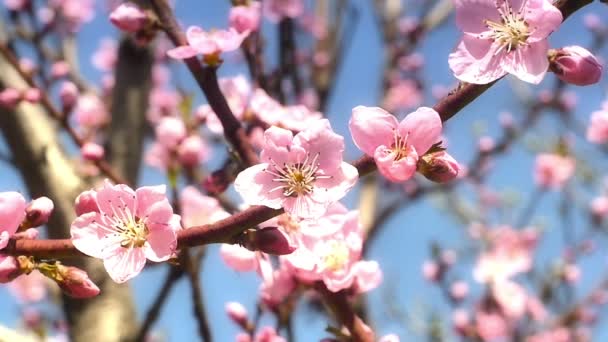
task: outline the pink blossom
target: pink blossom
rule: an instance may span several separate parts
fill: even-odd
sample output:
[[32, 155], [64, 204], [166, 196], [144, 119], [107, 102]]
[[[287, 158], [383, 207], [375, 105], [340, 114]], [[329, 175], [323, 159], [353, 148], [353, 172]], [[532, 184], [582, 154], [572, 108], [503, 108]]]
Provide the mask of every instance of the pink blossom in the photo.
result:
[[162, 171], [166, 171], [172, 163], [172, 158], [169, 150], [164, 146], [157, 142], [151, 145], [146, 152], [144, 158], [145, 162], [149, 165], [158, 169]]
[[608, 213], [608, 197], [604, 196], [601, 196], [594, 198], [591, 203], [591, 210], [592, 214], [598, 217], [605, 217]]
[[59, 21], [68, 31], [73, 32], [77, 31], [83, 23], [91, 21], [93, 19], [95, 11], [95, 0], [50, 0], [49, 3], [50, 7], [56, 11], [55, 15], [57, 15], [64, 20]]
[[485, 252], [480, 255], [473, 272], [475, 278], [478, 282], [487, 283], [494, 283], [502, 281], [522, 272], [526, 272], [531, 269], [533, 259], [532, 254], [536, 244], [536, 233], [530, 230], [517, 231], [510, 227], [504, 226], [491, 231], [489, 236], [490, 248]]
[[75, 298], [90, 298], [96, 296], [100, 293], [100, 290], [95, 283], [91, 280], [86, 272], [75, 267], [59, 265], [57, 274], [58, 274], [56, 281], [63, 291], [69, 296]]
[[260, 287], [260, 297], [265, 305], [271, 308], [275, 308], [279, 304], [283, 303], [288, 296], [292, 295], [297, 285], [294, 279], [293, 274], [288, 268], [284, 267], [274, 271], [270, 269], [263, 269], [265, 265], [270, 263], [261, 263], [262, 269], [257, 272], [259, 272], [262, 277], [263, 281]]
[[51, 66], [51, 68], [50, 73], [52, 77], [56, 79], [64, 77], [68, 75], [70, 71], [70, 66], [66, 61], [60, 60], [56, 62], [54, 62]]
[[551, 68], [558, 78], [565, 82], [581, 86], [589, 85], [597, 83], [601, 77], [603, 67], [593, 54], [587, 50], [579, 46], [567, 46], [555, 51], [551, 59]]
[[309, 110], [307, 106], [302, 105], [284, 106], [272, 98], [262, 89], [256, 89], [252, 96], [250, 106], [253, 113], [262, 121], [268, 124], [295, 131], [302, 131], [313, 122], [322, 118], [324, 116], [319, 112]]
[[132, 3], [123, 3], [113, 10], [110, 15], [110, 21], [117, 27], [121, 30], [128, 32], [136, 32], [142, 29], [149, 23], [149, 19], [146, 13], [142, 10], [136, 5]]
[[[555, 342], [568, 342], [573, 341], [572, 337], [573, 337], [568, 329], [564, 327], [558, 327], [551, 330], [544, 331], [533, 335], [526, 338], [525, 342], [544, 342], [548, 341]], [[577, 338], [573, 340], [578, 340]], [[580, 340], [583, 341], [584, 339]]]
[[30, 0], [4, 0], [4, 5], [5, 5], [7, 9], [14, 11], [19, 11], [25, 9], [26, 7], [30, 5]]
[[186, 137], [187, 131], [186, 127], [184, 123], [180, 118], [174, 117], [163, 117], [160, 121], [156, 127], [155, 131], [156, 137], [159, 143], [164, 147], [170, 149], [176, 147], [180, 142], [180, 141]]
[[416, 170], [419, 157], [425, 154], [440, 139], [442, 127], [441, 119], [436, 111], [427, 107], [422, 107], [407, 116], [399, 123], [395, 117], [379, 107], [370, 107], [358, 106], [353, 109], [349, 125], [350, 131], [356, 146], [368, 155], [373, 156], [380, 173], [389, 180], [395, 182], [405, 181], [413, 176]]
[[469, 292], [469, 288], [467, 283], [463, 281], [455, 281], [450, 287], [450, 295], [453, 299], [458, 301], [462, 300], [467, 296]]
[[238, 33], [234, 27], [227, 30], [204, 31], [201, 27], [191, 26], [186, 30], [186, 37], [189, 45], [177, 47], [167, 51], [167, 55], [172, 58], [179, 59], [184, 59], [193, 57], [199, 54], [206, 56], [220, 54], [220, 53], [233, 51], [239, 48], [242, 42], [250, 32]]
[[510, 331], [510, 325], [506, 318], [497, 312], [489, 312], [478, 310], [475, 315], [476, 330], [479, 337], [484, 341], [495, 341], [508, 336]]
[[245, 327], [248, 321], [248, 314], [246, 309], [241, 303], [237, 302], [228, 302], [225, 306], [225, 310], [230, 318], [232, 320], [239, 325]]
[[10, 109], [14, 109], [19, 103], [22, 99], [22, 95], [20, 91], [16, 89], [12, 88], [6, 88], [1, 91], [0, 92], [0, 106]]
[[177, 154], [178, 152], [178, 158], [181, 164], [187, 167], [192, 167], [196, 166], [200, 163], [209, 159], [211, 152], [210, 148], [205, 144], [202, 138], [198, 135], [190, 135], [182, 141], [178, 147]]
[[[235, 77], [220, 78], [219, 85], [221, 90], [224, 95], [231, 110], [237, 119], [243, 119], [251, 94], [251, 84], [243, 75], [239, 75]], [[221, 123], [209, 105], [202, 105], [197, 110], [196, 116], [201, 120], [206, 120], [206, 124], [210, 131], [218, 135], [223, 134], [223, 128]]]
[[26, 216], [26, 204], [25, 200], [21, 194], [16, 192], [0, 192], [0, 250], [6, 247], [10, 238], [14, 235], [22, 222]]
[[263, 11], [265, 16], [270, 20], [274, 22], [277, 22], [284, 18], [297, 18], [301, 16], [304, 12], [304, 5], [302, 0], [264, 0], [263, 3]]
[[306, 130], [295, 135], [290, 131], [273, 126], [265, 131], [263, 148], [260, 159], [262, 163], [250, 167], [238, 174], [234, 186], [248, 205], [263, 205], [276, 209], [283, 208], [291, 215], [300, 218], [318, 217], [327, 211], [328, 207], [342, 198], [354, 185], [358, 178], [357, 168], [341, 160], [344, 149], [344, 138], [333, 132], [328, 120], [324, 119], [313, 122]]
[[537, 84], [542, 80], [549, 66], [547, 57], [548, 47], [547, 37], [562, 23], [562, 13], [548, 0], [530, 0], [526, 1], [512, 0], [455, 0], [456, 23], [459, 28], [464, 31], [464, 36], [454, 52], [449, 57], [449, 64], [456, 77], [462, 81], [477, 84], [487, 84], [509, 73], [526, 82]]
[[85, 254], [97, 258], [103, 259], [105, 268], [110, 276], [115, 282], [122, 283], [132, 278], [141, 272], [147, 259], [157, 262], [167, 261], [176, 250], [176, 231], [180, 229], [179, 216], [173, 214], [173, 210], [165, 194], [165, 186], [147, 187], [141, 187], [135, 191], [123, 184], [113, 185], [106, 181], [103, 187], [97, 191], [96, 195], [99, 212], [90, 212], [82, 214], [71, 225], [71, 236], [75, 247]]
[[428, 179], [435, 182], [442, 183], [448, 182], [456, 178], [459, 174], [461, 167], [457, 161], [445, 151], [437, 151], [439, 152], [428, 153], [422, 156], [419, 160], [418, 167], [418, 171]]
[[243, 247], [236, 245], [226, 244], [222, 244], [220, 248], [220, 255], [225, 263], [231, 268], [237, 271], [242, 272], [252, 271], [258, 269], [258, 264], [257, 253], [249, 250]]
[[112, 71], [117, 61], [118, 48], [115, 40], [110, 38], [104, 38], [100, 43], [99, 47], [93, 54], [91, 60], [93, 65], [98, 69], [102, 71], [107, 72]]
[[77, 102], [73, 116], [77, 124], [84, 127], [100, 127], [109, 121], [110, 117], [103, 103], [96, 95], [90, 94], [86, 94], [80, 96]]
[[554, 154], [544, 153], [546, 154], [539, 154], [536, 159], [534, 174], [535, 180], [540, 187], [547, 188], [559, 189], [574, 175], [575, 167], [575, 160], [571, 157]]
[[260, 25], [261, 6], [259, 1], [252, 1], [247, 5], [243, 5], [233, 6], [230, 10], [229, 16], [229, 20], [230, 26], [236, 29], [236, 31], [240, 33], [257, 31]]
[[103, 146], [93, 142], [86, 142], [81, 148], [81, 153], [84, 159], [91, 161], [97, 161], [103, 159], [105, 152]]
[[438, 281], [441, 273], [440, 267], [438, 263], [434, 261], [430, 261], [426, 260], [422, 265], [422, 274], [425, 279], [429, 281], [434, 282]]
[[93, 212], [99, 212], [99, 207], [97, 201], [97, 192], [93, 190], [88, 190], [83, 192], [76, 198], [75, 203], [75, 211], [78, 216], [80, 216], [86, 213]]
[[42, 196], [35, 199], [31, 201], [25, 210], [26, 214], [27, 227], [37, 227], [46, 224], [53, 211], [54, 207], [53, 201], [46, 196]]
[[16, 258], [12, 256], [8, 256], [0, 253], [0, 283], [6, 283], [10, 282], [22, 274], [19, 264]]
[[527, 306], [527, 294], [524, 288], [512, 281], [499, 281], [491, 284], [491, 289], [493, 297], [501, 308], [501, 312], [511, 319], [521, 319], [526, 312]]
[[407, 110], [419, 106], [423, 99], [423, 96], [418, 86], [415, 81], [408, 79], [396, 81], [396, 83], [390, 86], [383, 101], [383, 107], [392, 112], [396, 112], [402, 110]]
[[587, 129], [587, 140], [593, 143], [602, 144], [608, 142], [608, 109], [602, 109], [591, 113], [591, 119], [589, 125]]
[[47, 295], [47, 279], [42, 274], [35, 270], [27, 275], [24, 274], [16, 278], [8, 284], [9, 291], [16, 299], [23, 303], [28, 303], [41, 301]]
[[286, 233], [276, 227], [261, 227], [258, 229], [252, 230], [246, 234], [246, 238], [243, 242], [244, 247], [253, 251], [260, 251], [264, 253], [276, 255], [284, 255], [292, 253], [297, 248]]
[[381, 337], [378, 341], [379, 342], [400, 342], [400, 341], [399, 337], [395, 334], [388, 334], [390, 335], [385, 335]]
[[174, 90], [163, 89], [157, 87], [152, 90], [149, 97], [150, 103], [150, 107], [147, 113], [147, 118], [150, 123], [156, 124], [160, 121], [162, 117], [169, 116], [175, 116], [178, 112], [178, 107], [181, 101], [180, 95]]
[[79, 95], [79, 91], [77, 87], [74, 83], [69, 81], [64, 81], [61, 85], [59, 92], [59, 97], [64, 108], [71, 109], [75, 105]]
[[214, 223], [230, 216], [221, 206], [217, 199], [204, 195], [193, 186], [187, 186], [181, 191], [179, 196], [181, 209], [182, 209], [182, 223], [185, 228]]

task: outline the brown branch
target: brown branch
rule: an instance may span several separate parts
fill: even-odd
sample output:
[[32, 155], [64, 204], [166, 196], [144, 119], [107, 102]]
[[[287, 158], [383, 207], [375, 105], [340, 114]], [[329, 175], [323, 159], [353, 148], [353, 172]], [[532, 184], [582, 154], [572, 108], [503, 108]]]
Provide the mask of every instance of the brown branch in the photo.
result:
[[[235, 117], [219, 87], [216, 71], [217, 67], [205, 66], [195, 57], [191, 57], [183, 60], [189, 70], [206, 97], [210, 106], [216, 114], [222, 125], [226, 139], [232, 146], [238, 154], [244, 165], [249, 166], [254, 165], [258, 163], [258, 157], [250, 144], [246, 133], [239, 120]], [[178, 24], [172, 9], [165, 0], [150, 0], [152, 7], [159, 19], [164, 31], [172, 42], [177, 46], [183, 46], [188, 44], [185, 36]]]
[[202, 287], [199, 276], [200, 260], [192, 257], [187, 249], [180, 254], [180, 262], [188, 277], [191, 286], [192, 302], [194, 314], [197, 322], [199, 335], [204, 342], [211, 342], [212, 338], [209, 321], [206, 312], [202, 295]]

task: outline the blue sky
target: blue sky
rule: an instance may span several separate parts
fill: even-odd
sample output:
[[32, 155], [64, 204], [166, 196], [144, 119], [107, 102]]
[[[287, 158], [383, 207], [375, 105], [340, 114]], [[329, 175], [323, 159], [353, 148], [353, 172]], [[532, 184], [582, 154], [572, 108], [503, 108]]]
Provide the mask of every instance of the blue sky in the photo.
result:
[[[420, 272], [421, 264], [429, 255], [430, 241], [437, 241], [447, 247], [458, 248], [466, 236], [463, 226], [439, 206], [437, 199], [429, 197], [389, 218], [382, 234], [371, 249], [370, 258], [379, 261], [385, 273], [385, 282], [369, 296], [372, 321], [379, 335], [393, 332], [408, 341], [423, 339], [415, 330], [391, 318], [386, 307], [387, 299], [424, 321], [422, 313], [437, 309], [446, 320], [450, 314], [438, 290], [427, 285]], [[349, 136], [347, 124], [352, 107], [359, 105], [378, 105], [382, 63], [381, 41], [371, 14], [370, 1], [354, 0], [354, 4], [359, 9], [360, 19], [338, 80], [328, 111], [334, 131], [346, 137], [347, 148], [346, 159], [351, 160], [360, 155]], [[497, 139], [500, 135], [498, 112], [510, 111], [518, 121], [522, 116], [523, 109], [512, 92], [511, 85], [519, 82], [513, 78], [501, 81], [446, 124], [446, 134], [451, 153], [460, 161], [468, 163], [473, 157], [479, 130]], [[238, 331], [225, 315], [223, 307], [226, 301], [241, 301], [252, 313], [259, 283], [255, 274], [240, 274], [226, 268], [219, 258], [216, 246], [210, 246], [201, 276], [207, 308], [216, 341], [230, 341]], [[520, 145], [495, 161], [495, 170], [487, 181], [489, 185], [499, 192], [518, 193], [523, 203], [516, 204], [520, 210], [533, 190], [533, 153]], [[418, 51], [424, 56], [425, 66], [423, 78], [427, 85], [436, 84], [451, 85], [455, 83], [447, 63], [447, 57], [461, 34], [451, 20], [431, 34]], [[190, 302], [190, 291], [186, 282], [182, 279], [173, 290], [155, 328], [172, 341], [190, 340], [196, 333]], [[184, 25], [198, 25], [205, 28], [226, 27], [229, 1], [213, 1], [179, 0], [176, 7], [178, 16]], [[84, 27], [79, 37], [79, 53], [84, 74], [95, 83], [101, 75], [90, 65], [90, 56], [104, 36], [117, 37], [117, 32], [109, 23], [100, 5], [95, 20]], [[556, 213], [560, 198], [558, 193], [549, 193], [541, 199], [534, 221], [544, 223], [548, 239], [540, 245], [539, 256], [544, 263], [557, 256], [562, 243]], [[584, 13], [594, 13], [608, 19], [608, 7], [596, 2], [573, 16], [550, 38], [553, 47], [575, 44], [588, 45], [589, 39], [582, 22]], [[166, 267], [156, 267], [144, 272], [131, 283], [139, 314], [143, 315], [153, 299], [166, 272]], [[313, 341], [325, 336], [324, 329], [327, 323], [322, 316], [310, 314], [310, 309], [300, 304], [294, 329], [300, 341]], [[605, 98], [608, 81], [604, 78], [599, 85], [581, 89], [571, 88], [580, 96], [575, 116], [586, 125], [591, 112], [597, 109]], [[551, 141], [563, 130], [559, 122], [550, 112], [543, 117], [532, 134], [525, 135], [524, 141]], [[583, 264], [583, 280], [579, 292], [584, 294], [602, 272], [591, 271], [606, 268], [605, 254]], [[15, 325], [17, 305], [4, 288], [0, 287], [0, 301], [5, 304], [0, 311], [0, 324]], [[0, 164], [0, 191], [13, 190], [26, 191], [17, 174], [4, 164]], [[575, 148], [594, 164], [603, 166], [597, 149], [577, 139]], [[164, 182], [163, 175], [147, 167], [142, 173], [141, 184], [158, 184]], [[597, 186], [577, 192], [578, 204], [583, 204], [600, 190]], [[178, 66], [179, 79], [194, 92], [199, 92], [183, 66]], [[228, 77], [246, 70], [242, 67], [224, 65], [219, 72]], [[268, 23], [263, 29], [271, 43], [268, 48], [274, 48], [275, 30]], [[460, 275], [472, 285], [469, 259]], [[552, 87], [554, 77], [550, 75], [535, 90]], [[467, 199], [474, 199], [471, 187], [462, 187], [459, 192]], [[356, 203], [356, 190], [344, 201], [353, 210]], [[577, 213], [575, 223], [580, 229], [586, 221]], [[434, 102], [428, 91], [424, 105], [431, 106]], [[605, 330], [599, 329], [597, 338], [608, 336]], [[608, 59], [605, 48], [599, 55]], [[495, 220], [495, 224], [512, 223]], [[599, 239], [598, 244], [605, 244], [605, 239]], [[264, 319], [270, 324], [275, 324], [268, 318]], [[204, 100], [198, 95], [198, 103]]]

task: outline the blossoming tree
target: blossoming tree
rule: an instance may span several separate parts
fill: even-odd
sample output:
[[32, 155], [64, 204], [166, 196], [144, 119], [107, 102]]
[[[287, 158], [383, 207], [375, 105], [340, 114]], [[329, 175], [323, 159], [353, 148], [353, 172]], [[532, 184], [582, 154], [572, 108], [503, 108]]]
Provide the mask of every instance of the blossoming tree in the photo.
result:
[[[0, 118], [2, 167], [22, 177], [23, 188], [8, 179], [0, 183], [0, 281], [20, 303], [22, 328], [0, 326], [9, 340], [140, 341], [172, 339], [158, 334], [157, 323], [176, 284], [184, 278], [189, 290], [186, 301], [197, 331], [182, 335], [188, 340], [286, 341], [323, 339], [327, 341], [395, 341], [411, 339], [481, 341], [587, 341], [601, 339], [598, 311], [608, 302], [608, 281], [595, 276], [604, 245], [608, 206], [601, 163], [608, 140], [608, 106], [596, 98], [603, 86], [601, 55], [608, 36], [608, 7], [590, 0], [379, 0], [373, 1], [233, 0], [222, 5], [183, 1], [4, 0], [0, 30]], [[357, 81], [346, 85], [345, 99], [337, 96], [344, 73], [358, 74], [347, 67], [355, 43], [369, 44], [371, 38], [357, 38], [359, 27], [373, 28], [368, 19], [378, 25], [384, 57], [382, 69], [373, 71], [381, 88]], [[488, 122], [500, 121], [498, 132], [470, 137], [463, 115], [480, 111]], [[118, 28], [121, 38], [102, 40], [96, 52], [78, 48], [89, 26], [107, 30]], [[255, 275], [255, 288], [221, 285], [226, 275], [208, 271], [210, 258], [220, 264], [213, 268]], [[502, 184], [523, 171], [531, 181], [521, 187], [522, 201], [501, 192]], [[441, 60], [454, 86], [431, 85], [423, 73], [437, 74], [428, 58]], [[127, 286], [146, 276], [145, 292], [156, 291], [147, 309]], [[425, 258], [384, 267], [395, 254], [414, 260], [417, 252], [402, 246], [420, 246], [432, 241]], [[430, 307], [412, 308], [396, 298], [419, 298], [427, 294]], [[566, 46], [553, 45], [549, 37], [563, 30], [574, 33]], [[220, 312], [206, 301], [234, 295], [252, 302], [224, 301]], [[548, 134], [535, 124], [548, 115], [560, 126]], [[322, 321], [319, 330], [299, 328], [311, 314]], [[512, 151], [532, 151], [534, 164], [507, 155]], [[395, 249], [385, 237], [391, 226], [401, 229]], [[353, 96], [360, 89], [381, 96], [370, 102]], [[544, 200], [560, 198], [557, 211], [543, 208]], [[79, 67], [88, 57], [98, 76]], [[465, 236], [449, 238], [454, 226], [464, 227]], [[349, 113], [335, 113], [334, 101], [350, 107]], [[445, 30], [461, 31], [460, 38], [448, 40]], [[390, 312], [391, 329], [377, 311]], [[202, 287], [203, 281], [218, 278], [213, 288]], [[414, 202], [422, 202], [426, 209], [407, 210]], [[46, 312], [36, 302], [63, 309]], [[453, 47], [442, 56], [435, 44]], [[589, 102], [577, 106], [574, 91]], [[430, 230], [439, 234], [430, 241], [422, 236]], [[439, 227], [433, 227], [440, 212], [445, 219]], [[539, 212], [549, 217], [548, 223], [537, 220]], [[387, 224], [394, 215], [404, 222]], [[206, 11], [222, 13], [219, 21]], [[391, 300], [379, 300], [378, 290]], [[474, 106], [488, 97], [482, 109]], [[594, 108], [579, 115], [578, 108]], [[221, 326], [230, 324], [230, 335]]]

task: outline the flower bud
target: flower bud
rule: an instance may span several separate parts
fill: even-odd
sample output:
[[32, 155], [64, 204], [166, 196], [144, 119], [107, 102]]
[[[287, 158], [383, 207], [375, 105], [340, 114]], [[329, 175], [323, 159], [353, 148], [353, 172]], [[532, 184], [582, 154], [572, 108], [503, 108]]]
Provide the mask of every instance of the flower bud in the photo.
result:
[[121, 30], [128, 32], [136, 32], [143, 29], [149, 24], [150, 20], [147, 14], [137, 6], [131, 3], [124, 3], [114, 9], [110, 15], [110, 21], [117, 27]]
[[68, 75], [70, 71], [70, 67], [68, 63], [65, 61], [57, 61], [51, 65], [50, 75], [55, 79], [58, 79], [64, 77]]
[[96, 191], [88, 190], [83, 192], [76, 198], [75, 203], [75, 210], [77, 215], [80, 216], [86, 213], [91, 212], [99, 212], [99, 209], [96, 196]]
[[156, 128], [155, 131], [158, 142], [162, 145], [167, 148], [172, 148], [178, 145], [181, 140], [184, 139], [187, 133], [185, 124], [181, 119], [174, 117], [164, 117], [160, 122]]
[[96, 143], [90, 142], [86, 142], [81, 148], [81, 153], [83, 158], [87, 160], [93, 161], [97, 161], [103, 159], [105, 153], [104, 148], [100, 145]]
[[261, 12], [260, 8], [260, 4], [258, 1], [254, 1], [248, 6], [241, 5], [232, 7], [229, 14], [229, 20], [230, 26], [236, 29], [240, 33], [247, 31], [255, 31], [259, 28]]
[[197, 165], [207, 156], [209, 152], [202, 139], [197, 135], [193, 135], [188, 137], [182, 141], [178, 148], [178, 157], [181, 164], [187, 167], [192, 167]]
[[59, 96], [62, 104], [64, 108], [69, 110], [75, 105], [79, 95], [78, 87], [72, 82], [67, 81], [62, 84], [59, 92]]
[[31, 201], [26, 210], [26, 217], [25, 224], [27, 228], [36, 227], [46, 224], [54, 208], [53, 201], [47, 197], [43, 196]]
[[458, 281], [453, 283], [450, 287], [450, 295], [454, 300], [459, 301], [463, 300], [468, 294], [469, 290], [468, 284], [462, 281]]
[[64, 266], [59, 264], [57, 267], [57, 274], [54, 279], [64, 292], [68, 295], [75, 298], [88, 298], [93, 297], [99, 294], [100, 290], [88, 276], [88, 274], [84, 271], [75, 267], [69, 266]]
[[458, 162], [445, 151], [438, 151], [440, 152], [435, 152], [424, 155], [418, 162], [418, 171], [424, 175], [429, 180], [440, 183], [444, 183], [452, 180], [457, 177], [460, 169]]
[[7, 283], [11, 281], [17, 277], [22, 274], [18, 261], [13, 256], [1, 255], [0, 253], [0, 283]]
[[246, 327], [248, 323], [248, 314], [246, 309], [241, 303], [235, 302], [230, 302], [225, 305], [225, 309], [227, 313], [231, 320], [232, 320], [237, 324], [242, 327]]
[[589, 85], [597, 83], [600, 79], [603, 67], [591, 52], [579, 46], [568, 46], [557, 50], [550, 51], [550, 58], [551, 64], [550, 68], [556, 75], [560, 79], [565, 82], [581, 86]]
[[282, 255], [291, 254], [296, 248], [292, 243], [289, 237], [283, 231], [276, 227], [265, 227], [248, 231], [247, 230], [243, 244], [247, 249], [254, 251], [261, 251], [265, 253], [276, 255]]
[[17, 90], [13, 88], [7, 88], [1, 91], [0, 92], [0, 106], [10, 109], [14, 109], [18, 104], [21, 101], [22, 97], [21, 93]]
[[33, 103], [38, 103], [40, 100], [42, 96], [40, 89], [36, 88], [27, 88], [23, 93], [23, 99], [28, 102]]

